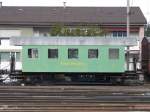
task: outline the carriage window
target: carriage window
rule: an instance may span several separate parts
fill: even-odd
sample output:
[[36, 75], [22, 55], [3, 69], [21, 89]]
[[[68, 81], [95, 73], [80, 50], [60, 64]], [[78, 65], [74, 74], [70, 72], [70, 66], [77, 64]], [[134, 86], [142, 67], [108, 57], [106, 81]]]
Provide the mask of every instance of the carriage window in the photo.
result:
[[98, 49], [88, 49], [88, 58], [98, 58]]
[[68, 49], [68, 59], [77, 59], [78, 57], [78, 49]]
[[58, 58], [58, 49], [48, 49], [48, 58]]
[[31, 58], [38, 58], [38, 49], [36, 48], [31, 48], [33, 49], [28, 49], [28, 57]]
[[119, 49], [114, 48], [110, 48], [109, 51], [109, 59], [119, 59]]

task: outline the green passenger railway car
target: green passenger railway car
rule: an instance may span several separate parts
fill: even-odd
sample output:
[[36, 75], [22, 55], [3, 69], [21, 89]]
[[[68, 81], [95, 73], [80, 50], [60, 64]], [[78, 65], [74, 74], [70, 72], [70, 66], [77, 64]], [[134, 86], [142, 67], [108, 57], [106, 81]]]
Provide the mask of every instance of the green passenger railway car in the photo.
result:
[[136, 45], [136, 38], [121, 38], [87, 37], [33, 37], [19, 37], [15, 37], [11, 39], [11, 44], [16, 45], [22, 45], [22, 72], [26, 79], [27, 80], [37, 81], [37, 80], [41, 82], [43, 80], [55, 81], [78, 82], [105, 82], [107, 81], [113, 83], [122, 82], [123, 78], [126, 74], [125, 63], [126, 63], [125, 56], [125, 46], [132, 46]]
[[77, 72], [84, 73], [96, 73], [94, 72], [103, 73], [121, 73], [125, 71], [124, 66], [124, 60], [125, 62], [124, 53], [124, 47], [119, 45], [120, 46], [114, 45], [115, 46], [109, 45], [111, 46], [101, 45], [93, 45], [95, 46], [85, 45], [86, 46], [78, 45], [80, 46], [71, 45], [65, 46], [67, 45], [60, 46], [59, 44], [58, 46], [54, 45], [55, 46], [49, 45], [27, 45], [23, 46], [22, 58], [23, 72], [52, 72], [50, 73], [57, 72], [61, 72], [66, 73], [64, 72], [71, 73], [79, 73]]

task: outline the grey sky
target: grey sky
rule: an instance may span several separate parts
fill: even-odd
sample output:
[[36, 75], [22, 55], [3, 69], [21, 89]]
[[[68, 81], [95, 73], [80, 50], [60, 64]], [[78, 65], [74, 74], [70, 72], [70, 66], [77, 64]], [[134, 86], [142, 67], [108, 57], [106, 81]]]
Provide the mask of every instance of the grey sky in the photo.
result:
[[[63, 1], [67, 2], [66, 6], [126, 6], [126, 1], [128, 0], [0, 0], [1, 1], [2, 1], [4, 6], [61, 6], [63, 5]], [[150, 0], [130, 0], [131, 7], [132, 6], [139, 6], [142, 10], [145, 16], [150, 23]]]

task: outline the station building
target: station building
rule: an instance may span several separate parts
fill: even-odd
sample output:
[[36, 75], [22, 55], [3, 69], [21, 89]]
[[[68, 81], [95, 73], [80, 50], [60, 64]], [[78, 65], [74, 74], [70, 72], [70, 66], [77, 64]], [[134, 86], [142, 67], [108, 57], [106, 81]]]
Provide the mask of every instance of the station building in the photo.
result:
[[[34, 38], [41, 36], [45, 37], [50, 36], [50, 30], [57, 24], [63, 25], [69, 27], [70, 29], [73, 28], [79, 27], [79, 26], [83, 28], [91, 27], [92, 26], [100, 28], [105, 31], [106, 31], [106, 33], [103, 37], [125, 38], [127, 37], [126, 28], [126, 23], [127, 25], [126, 18], [127, 14], [126, 7], [31, 7], [1, 6], [0, 9], [0, 69], [9, 69], [10, 63], [10, 55], [14, 55], [16, 59], [16, 69], [21, 69], [21, 51], [22, 47], [20, 46], [11, 46], [9, 42], [9, 39], [15, 37], [36, 37]], [[144, 27], [147, 23], [145, 18], [140, 8], [138, 7], [131, 7], [130, 10], [130, 37], [136, 37], [138, 45], [134, 47], [130, 48], [131, 52], [131, 62], [134, 56], [138, 57], [140, 53], [140, 43], [144, 36]]]

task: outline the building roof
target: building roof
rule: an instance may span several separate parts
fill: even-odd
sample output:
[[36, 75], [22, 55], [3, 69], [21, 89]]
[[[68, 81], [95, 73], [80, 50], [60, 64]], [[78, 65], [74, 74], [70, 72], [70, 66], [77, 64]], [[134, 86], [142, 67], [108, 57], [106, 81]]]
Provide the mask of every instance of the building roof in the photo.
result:
[[[0, 9], [0, 25], [8, 25], [12, 24], [17, 25], [52, 25], [58, 23], [64, 23], [69, 25], [80, 24], [96, 24], [100, 25], [119, 24], [126, 24], [126, 7], [65, 7], [67, 8], [61, 7], [30, 7], [2, 6]], [[136, 24], [141, 25], [146, 24], [146, 20], [144, 16], [139, 7], [131, 7], [130, 18], [131, 24]]]
[[108, 38], [104, 37], [35, 37], [37, 38], [33, 37], [12, 37], [14, 38], [10, 38], [10, 44], [13, 45], [114, 45], [129, 46], [133, 46], [137, 45], [137, 38], [122, 38], [106, 37]]

